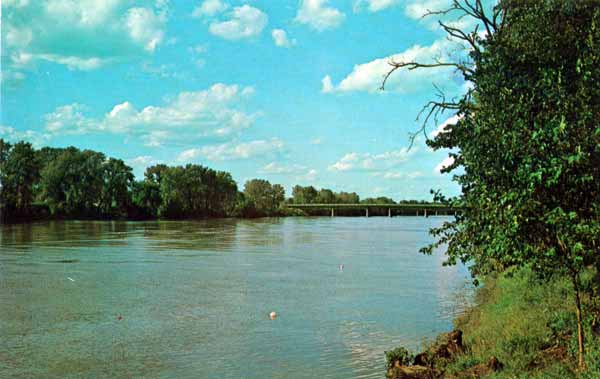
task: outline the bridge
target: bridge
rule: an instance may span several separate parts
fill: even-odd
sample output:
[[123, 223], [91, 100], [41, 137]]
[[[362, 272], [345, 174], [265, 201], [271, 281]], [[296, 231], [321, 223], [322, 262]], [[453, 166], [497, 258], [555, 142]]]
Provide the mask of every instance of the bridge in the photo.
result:
[[331, 218], [335, 216], [337, 212], [345, 210], [359, 211], [364, 211], [366, 218], [373, 214], [373, 210], [386, 211], [387, 217], [392, 217], [396, 215], [411, 215], [427, 217], [433, 215], [454, 215], [460, 209], [437, 203], [411, 203], [389, 204], [363, 203], [357, 203], [353, 204], [285, 204], [285, 207], [307, 211], [313, 210], [330, 211]]

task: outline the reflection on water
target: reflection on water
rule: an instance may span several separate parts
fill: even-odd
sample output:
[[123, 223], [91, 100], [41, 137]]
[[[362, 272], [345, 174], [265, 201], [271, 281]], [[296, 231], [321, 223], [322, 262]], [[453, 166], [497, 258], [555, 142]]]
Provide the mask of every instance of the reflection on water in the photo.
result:
[[[113, 378], [381, 378], [384, 372], [384, 350], [400, 345], [418, 347], [421, 341], [450, 328], [453, 317], [463, 309], [469, 297], [465, 267], [441, 267], [442, 255], [422, 256], [416, 252], [430, 240], [426, 230], [443, 222], [443, 218], [398, 217], [394, 218], [303, 218], [177, 222], [54, 222], [0, 227], [0, 377], [23, 378]], [[267, 316], [272, 310], [279, 314], [273, 322]]]

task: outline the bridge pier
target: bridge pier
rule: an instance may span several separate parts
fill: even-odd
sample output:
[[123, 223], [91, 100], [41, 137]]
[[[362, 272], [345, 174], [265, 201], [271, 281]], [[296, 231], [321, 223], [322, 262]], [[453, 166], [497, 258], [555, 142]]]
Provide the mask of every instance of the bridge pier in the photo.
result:
[[369, 215], [369, 208], [365, 208], [366, 216], [368, 219]]
[[392, 217], [391, 208], [388, 208], [388, 217], [392, 218], [390, 217]]
[[331, 217], [334, 217], [335, 215], [334, 208], [331, 208]]
[[424, 209], [424, 217], [427, 218], [428, 217], [427, 210], [428, 209]]

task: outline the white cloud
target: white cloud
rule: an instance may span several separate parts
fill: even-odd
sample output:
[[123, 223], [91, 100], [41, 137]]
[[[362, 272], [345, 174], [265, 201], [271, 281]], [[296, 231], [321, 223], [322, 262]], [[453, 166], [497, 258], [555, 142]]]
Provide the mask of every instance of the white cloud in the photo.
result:
[[423, 175], [423, 173], [419, 171], [407, 172], [391, 171], [390, 171], [383, 173], [382, 176], [385, 179], [389, 179], [393, 180], [400, 179], [413, 179], [424, 176]]
[[326, 75], [322, 80], [322, 87], [321, 92], [324, 93], [329, 93], [333, 92], [335, 88], [334, 87], [330, 76], [328, 75]]
[[268, 17], [265, 13], [258, 9], [246, 4], [240, 7], [236, 7], [229, 14], [230, 19], [226, 21], [213, 21], [209, 27], [209, 32], [214, 35], [230, 40], [237, 40], [245, 38], [250, 38], [259, 35], [268, 23]]
[[146, 166], [154, 164], [159, 162], [159, 161], [150, 156], [145, 155], [147, 156], [139, 156], [134, 158], [128, 159], [125, 161], [128, 165], [135, 166]]
[[295, 164], [289, 165], [283, 165], [277, 162], [271, 162], [260, 169], [258, 173], [265, 174], [287, 174], [298, 173], [307, 170], [305, 166]]
[[11, 142], [26, 141], [32, 143], [36, 147], [40, 147], [49, 140], [49, 135], [45, 133], [41, 133], [36, 131], [31, 130], [27, 130], [21, 131], [9, 126], [0, 125], [0, 138], [4, 139]]
[[354, 12], [358, 12], [365, 8], [370, 12], [378, 12], [388, 8], [395, 5], [399, 3], [399, 0], [355, 0], [353, 7]]
[[304, 182], [311, 182], [315, 181], [318, 174], [318, 171], [314, 169], [309, 169], [305, 174], [297, 176], [296, 179], [296, 180]]
[[11, 7], [20, 8], [28, 5], [29, 4], [29, 0], [3, 0], [1, 3], [2, 8], [6, 8]]
[[367, 153], [360, 154], [355, 152], [349, 153], [345, 155], [335, 163], [329, 166], [330, 171], [368, 170], [371, 171], [389, 169], [408, 160], [413, 155], [417, 152], [418, 148], [414, 147], [412, 149], [404, 148], [377, 154]]
[[193, 10], [192, 15], [193, 17], [214, 16], [218, 14], [223, 12], [229, 8], [229, 5], [219, 0], [204, 0], [202, 4], [198, 6]]
[[131, 8], [127, 13], [126, 20], [127, 18], [126, 24], [130, 35], [133, 40], [143, 45], [144, 49], [151, 52], [155, 50], [156, 46], [161, 43], [164, 37], [164, 25], [166, 21], [166, 17], [165, 14], [155, 14], [152, 10], [145, 8]]
[[53, 112], [45, 116], [47, 131], [52, 134], [84, 134], [98, 132], [106, 132], [141, 136], [147, 145], [154, 146], [160, 145], [166, 140], [192, 141], [205, 136], [224, 136], [251, 126], [258, 114], [248, 114], [234, 107], [254, 92], [251, 87], [242, 88], [237, 85], [227, 85], [218, 83], [203, 91], [181, 93], [161, 106], [147, 106], [140, 110], [128, 101], [115, 105], [112, 110], [99, 119], [86, 116], [87, 108], [79, 104], [72, 104], [59, 107]]
[[434, 173], [437, 174], [441, 174], [441, 170], [452, 165], [453, 164], [455, 160], [452, 156], [449, 156], [447, 157], [439, 163], [438, 163], [434, 169]]
[[453, 115], [438, 126], [435, 130], [430, 133], [431, 138], [435, 137], [441, 133], [443, 133], [446, 126], [455, 124], [463, 117], [458, 115]]
[[156, 159], [151, 156], [146, 155], [144, 156], [139, 156], [134, 158], [126, 159], [125, 162], [127, 165], [133, 168], [133, 171], [137, 178], [142, 177], [144, 172], [147, 167], [162, 163], [162, 161]]
[[289, 48], [296, 44], [296, 40], [295, 39], [289, 40], [286, 31], [282, 29], [273, 29], [271, 34], [273, 39], [276, 46], [281, 47]]
[[96, 57], [85, 58], [81, 58], [76, 56], [64, 56], [52, 54], [40, 54], [31, 56], [37, 58], [44, 60], [55, 63], [65, 65], [70, 70], [75, 70], [88, 71], [96, 69], [100, 67], [110, 61], [110, 59], [104, 59]]
[[295, 20], [300, 23], [305, 24], [318, 31], [325, 31], [323, 30], [334, 28], [340, 25], [345, 20], [345, 14], [339, 11], [338, 9], [328, 6], [328, 0], [301, 0]]
[[284, 145], [282, 141], [276, 138], [268, 140], [256, 140], [248, 142], [238, 143], [231, 142], [217, 145], [204, 146], [200, 148], [188, 149], [179, 154], [177, 160], [183, 162], [191, 161], [199, 158], [203, 158], [212, 161], [219, 161], [243, 159], [259, 156], [263, 156], [281, 151]]
[[352, 169], [355, 168], [355, 162], [357, 162], [359, 158], [358, 154], [356, 153], [349, 153], [345, 155], [338, 161], [330, 166], [329, 165], [329, 170], [334, 171], [347, 171]]
[[[3, 56], [10, 56], [11, 60], [3, 64], [3, 70], [33, 65], [36, 61], [44, 60], [67, 66], [70, 70], [93, 70], [111, 62], [152, 53], [164, 40], [167, 16], [166, 1], [155, 1], [154, 6], [132, 7], [132, 2], [124, 0], [24, 0], [16, 1], [3, 1], [2, 25], [3, 29], [2, 38]], [[28, 57], [27, 63], [23, 61], [22, 57]]]
[[[325, 76], [322, 81], [322, 92], [345, 92], [360, 91], [373, 92], [378, 91], [381, 86], [384, 77], [391, 69], [390, 62], [411, 62], [416, 61], [424, 63], [431, 63], [438, 59], [447, 60], [451, 44], [447, 39], [441, 39], [428, 46], [415, 45], [403, 52], [383, 58], [376, 59], [367, 63], [355, 65], [352, 72], [336, 86], [332, 84], [329, 75]], [[398, 70], [389, 78], [386, 84], [386, 90], [407, 93], [425, 89], [430, 90], [432, 83], [446, 82], [452, 79], [453, 69], [446, 67], [411, 70], [404, 69]]]
[[420, 0], [416, 1], [414, 0], [406, 5], [405, 12], [408, 17], [415, 19], [420, 19], [427, 13], [431, 11], [438, 11], [450, 8], [451, 0]]

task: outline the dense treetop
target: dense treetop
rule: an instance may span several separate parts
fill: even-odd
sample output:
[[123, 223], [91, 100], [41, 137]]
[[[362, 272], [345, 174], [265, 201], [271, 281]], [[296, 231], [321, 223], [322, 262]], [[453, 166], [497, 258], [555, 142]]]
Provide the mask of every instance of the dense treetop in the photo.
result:
[[[466, 210], [454, 220], [434, 231], [440, 240], [424, 252], [431, 252], [435, 246], [447, 246], [448, 262], [471, 262], [471, 270], [476, 276], [517, 266], [530, 266], [539, 276], [565, 275], [572, 279], [579, 327], [580, 366], [583, 366], [583, 337], [580, 294], [583, 284], [582, 273], [592, 266], [600, 279], [600, 2], [568, 0], [526, 1], [505, 0], [500, 2], [491, 14], [486, 14], [480, 0], [455, 0], [447, 13], [475, 19], [482, 31], [463, 31], [441, 23], [449, 34], [469, 47], [469, 58], [456, 63], [438, 62], [454, 65], [472, 85], [465, 96], [457, 101], [432, 101], [426, 114], [431, 115], [448, 109], [458, 114], [458, 122], [449, 126], [428, 144], [435, 149], [450, 148], [455, 162], [444, 171], [456, 173], [455, 180], [462, 186], [462, 195], [450, 201]], [[411, 69], [428, 67], [414, 62], [396, 62], [394, 70], [405, 67]]]

